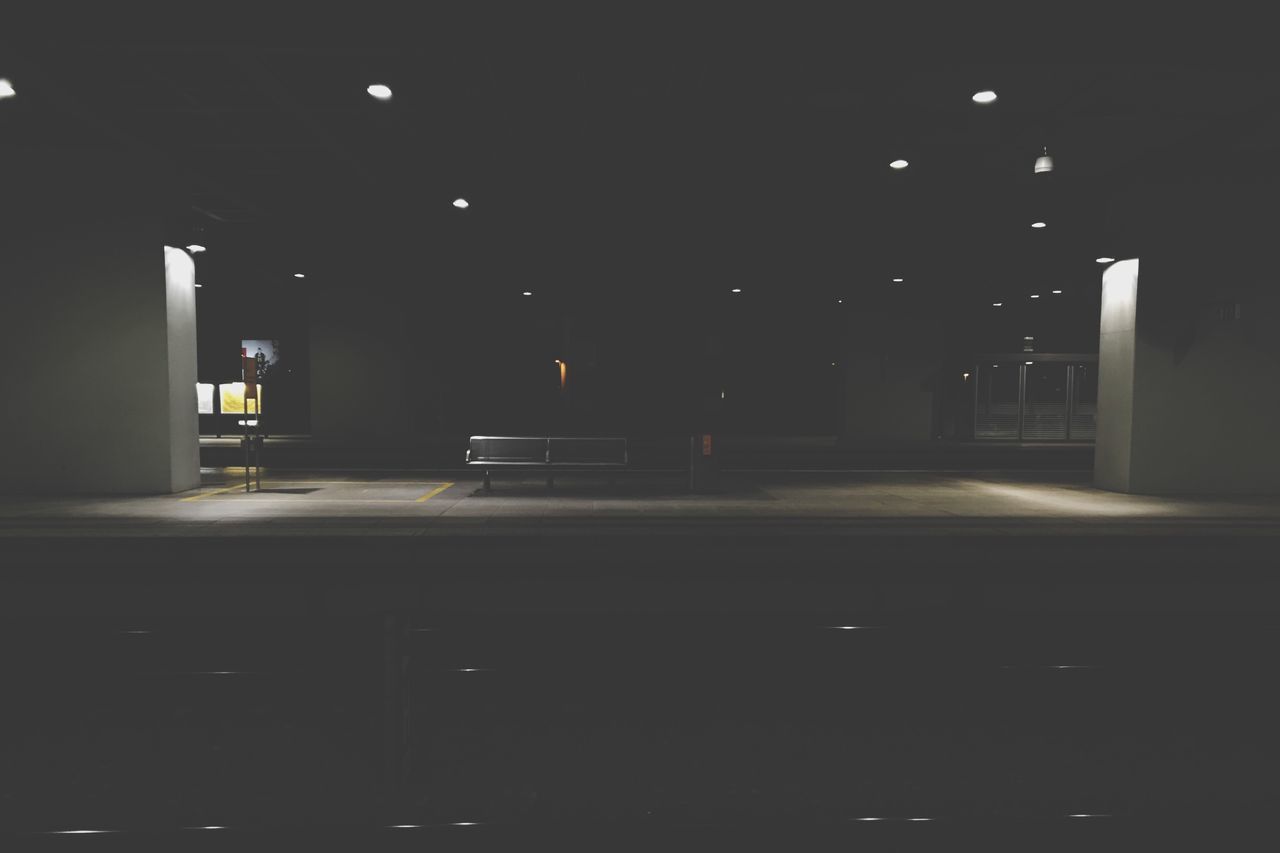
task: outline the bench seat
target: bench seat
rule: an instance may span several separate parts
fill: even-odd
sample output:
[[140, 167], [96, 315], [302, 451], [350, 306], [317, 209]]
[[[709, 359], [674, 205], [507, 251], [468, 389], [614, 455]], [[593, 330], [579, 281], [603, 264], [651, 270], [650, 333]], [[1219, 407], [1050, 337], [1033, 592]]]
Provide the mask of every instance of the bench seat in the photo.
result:
[[497, 436], [471, 436], [465, 462], [470, 466], [479, 466], [484, 468], [484, 489], [491, 490], [490, 470], [494, 468], [533, 468], [546, 470], [548, 487], [554, 487], [554, 470], [588, 470], [625, 468], [628, 463], [627, 439], [623, 437]]

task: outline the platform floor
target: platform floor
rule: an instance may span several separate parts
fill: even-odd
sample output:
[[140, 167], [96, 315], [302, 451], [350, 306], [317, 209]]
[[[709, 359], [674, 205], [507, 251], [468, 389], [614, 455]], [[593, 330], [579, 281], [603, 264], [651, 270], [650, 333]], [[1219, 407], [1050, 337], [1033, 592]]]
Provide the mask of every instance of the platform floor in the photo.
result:
[[612, 486], [600, 475], [563, 475], [550, 491], [541, 475], [508, 472], [494, 478], [494, 491], [483, 491], [478, 475], [265, 471], [261, 490], [245, 493], [242, 471], [206, 468], [200, 489], [176, 496], [0, 498], [0, 535], [307, 535], [415, 535], [435, 533], [497, 535], [505, 531], [573, 532], [659, 528], [673, 531], [733, 527], [744, 531], [822, 528], [869, 533], [909, 529], [1021, 534], [1041, 532], [1158, 531], [1165, 536], [1217, 527], [1266, 536], [1280, 532], [1280, 497], [1157, 497], [1116, 494], [1091, 487], [1086, 474], [1067, 472], [986, 473], [914, 472], [764, 473], [725, 475], [716, 494], [689, 494], [682, 475], [651, 473], [629, 474]]

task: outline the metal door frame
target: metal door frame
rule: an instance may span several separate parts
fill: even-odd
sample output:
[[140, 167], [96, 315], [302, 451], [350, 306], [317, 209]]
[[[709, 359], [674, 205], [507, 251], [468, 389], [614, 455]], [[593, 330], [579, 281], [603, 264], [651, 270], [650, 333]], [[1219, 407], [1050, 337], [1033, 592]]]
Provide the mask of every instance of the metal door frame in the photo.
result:
[[[974, 364], [973, 374], [975, 378], [972, 433], [974, 441], [1024, 441], [1024, 428], [1026, 397], [1026, 361], [1049, 363], [1067, 363], [1067, 376], [1065, 422], [1065, 439], [1049, 439], [1056, 441], [1072, 441], [1071, 420], [1075, 413], [1076, 400], [1075, 387], [1075, 369], [1078, 363], [1097, 365], [1099, 357], [1095, 354], [1079, 353], [1024, 353], [1012, 353], [979, 354]], [[982, 372], [991, 368], [983, 366], [993, 364], [1007, 364], [1015, 361], [1018, 368], [1018, 409], [1016, 438], [1006, 439], [979, 439], [977, 433], [979, 405], [978, 393], [982, 385]]]

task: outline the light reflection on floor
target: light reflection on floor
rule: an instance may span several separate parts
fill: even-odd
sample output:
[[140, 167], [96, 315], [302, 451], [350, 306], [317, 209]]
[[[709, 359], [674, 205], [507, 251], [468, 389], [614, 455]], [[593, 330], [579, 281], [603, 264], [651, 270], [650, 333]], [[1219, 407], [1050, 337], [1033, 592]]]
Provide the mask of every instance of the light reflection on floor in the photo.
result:
[[562, 475], [551, 490], [537, 473], [495, 476], [493, 492], [482, 491], [478, 477], [417, 475], [411, 472], [338, 476], [334, 473], [264, 472], [261, 491], [245, 492], [242, 470], [207, 469], [201, 489], [178, 495], [124, 497], [0, 498], [0, 535], [53, 527], [70, 533], [78, 525], [143, 523], [170, 529], [272, 525], [282, 534], [289, 523], [304, 524], [313, 535], [324, 522], [342, 526], [346, 534], [364, 528], [424, 529], [428, 527], [490, 522], [514, 524], [646, 524], [851, 525], [979, 525], [1027, 531], [1085, 524], [1145, 523], [1163, 525], [1241, 523], [1263, 530], [1280, 529], [1280, 498], [1173, 498], [1121, 494], [1092, 488], [1083, 474], [985, 475], [915, 472], [856, 472], [844, 474], [726, 474], [717, 494], [688, 494], [682, 477], [641, 472], [609, 485], [603, 477]]

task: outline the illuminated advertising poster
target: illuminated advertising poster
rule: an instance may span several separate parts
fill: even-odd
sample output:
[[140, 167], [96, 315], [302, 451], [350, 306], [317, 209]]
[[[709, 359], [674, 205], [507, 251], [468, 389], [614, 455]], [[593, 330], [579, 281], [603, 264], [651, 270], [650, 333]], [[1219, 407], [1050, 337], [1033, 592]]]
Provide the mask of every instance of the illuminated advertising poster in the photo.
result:
[[214, 403], [215, 386], [210, 383], [197, 383], [197, 392], [198, 414], [215, 414]]
[[279, 340], [241, 340], [241, 346], [245, 357], [255, 360], [258, 367], [257, 371], [259, 379], [264, 380], [270, 378], [273, 369], [279, 364], [280, 356]]
[[[222, 414], [246, 414], [245, 407], [245, 382], [231, 382], [218, 385], [221, 410]], [[259, 384], [257, 390], [258, 397], [256, 401], [250, 400], [248, 414], [257, 414], [261, 413], [263, 386]]]

